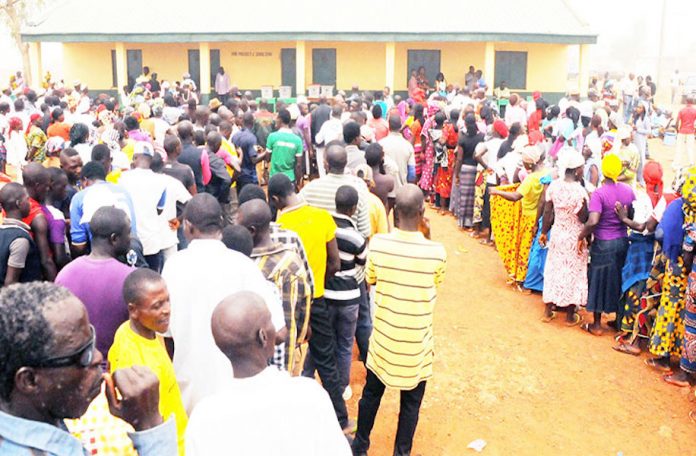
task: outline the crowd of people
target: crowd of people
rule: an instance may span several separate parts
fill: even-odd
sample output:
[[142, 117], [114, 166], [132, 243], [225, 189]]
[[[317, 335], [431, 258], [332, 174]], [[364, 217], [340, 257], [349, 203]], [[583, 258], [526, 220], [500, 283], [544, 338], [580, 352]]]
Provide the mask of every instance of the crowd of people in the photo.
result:
[[[173, 454], [366, 454], [384, 389], [398, 389], [403, 397], [394, 454], [409, 455], [427, 382], [432, 377], [433, 339], [432, 317], [438, 289], [445, 277], [445, 247], [429, 239], [423, 192], [408, 179], [414, 172], [412, 145], [400, 136], [401, 120], [391, 135], [383, 117], [392, 107], [380, 92], [368, 103], [362, 96], [274, 106], [235, 91], [204, 106], [186, 99], [189, 82], [170, 90], [163, 81], [156, 88], [146, 76], [137, 79], [127, 97], [92, 96], [78, 81], [73, 90], [52, 84], [40, 93], [16, 83], [0, 100], [1, 187], [0, 270], [0, 453], [79, 454]], [[350, 419], [345, 402], [351, 397], [350, 376], [354, 344], [368, 371], [356, 419]], [[389, 136], [399, 150], [391, 175], [384, 173], [386, 153], [377, 140]], [[397, 222], [390, 224], [386, 208]]]
[[[586, 100], [575, 91], [550, 105], [538, 91], [526, 98], [501, 85], [492, 96], [481, 72], [470, 67], [464, 87], [447, 84], [442, 73], [431, 86], [423, 69], [413, 71], [407, 95], [353, 90], [332, 97], [273, 104], [237, 90], [221, 70], [215, 86], [223, 92], [202, 106], [191, 80], [168, 85], [148, 69], [119, 100], [104, 94], [94, 97], [77, 80], [72, 90], [52, 83], [40, 92], [16, 84], [0, 96], [1, 208], [0, 243], [0, 449], [52, 452], [57, 444], [108, 454], [178, 454], [255, 453], [367, 454], [372, 428], [386, 387], [402, 394], [393, 454], [410, 455], [427, 381], [433, 376], [433, 308], [445, 273], [446, 253], [442, 244], [431, 240], [426, 207], [455, 218], [458, 228], [497, 250], [511, 285], [522, 293], [541, 292], [545, 307], [540, 319], [548, 324], [562, 311], [567, 324], [600, 336], [608, 326], [617, 332], [617, 351], [639, 355], [643, 337], [654, 356], [645, 363], [666, 373], [665, 380], [683, 387], [696, 369], [691, 274], [691, 252], [696, 241], [696, 170], [692, 150], [696, 111], [690, 98], [673, 122], [644, 89], [629, 101], [591, 89]], [[674, 128], [689, 153], [676, 155], [677, 180], [665, 192], [661, 164], [649, 159], [648, 140]], [[355, 422], [347, 412], [354, 344], [367, 372]], [[680, 371], [670, 373], [670, 355], [681, 356]], [[602, 314], [616, 314], [616, 320], [602, 324]], [[583, 323], [582, 307], [593, 316]]]

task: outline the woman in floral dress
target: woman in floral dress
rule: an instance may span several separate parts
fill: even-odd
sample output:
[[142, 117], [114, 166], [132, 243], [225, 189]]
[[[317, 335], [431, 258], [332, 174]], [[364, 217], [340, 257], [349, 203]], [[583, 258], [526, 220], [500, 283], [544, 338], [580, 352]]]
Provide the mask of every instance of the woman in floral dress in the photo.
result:
[[[548, 322], [555, 318], [556, 314], [554, 308], [566, 309], [566, 320], [568, 327], [579, 324], [581, 319], [577, 312], [577, 308], [586, 304], [588, 291], [587, 270], [588, 250], [584, 246], [579, 253], [577, 247], [577, 239], [588, 216], [587, 202], [588, 195], [581, 183], [584, 163], [584, 159], [580, 153], [574, 150], [564, 156], [565, 175], [552, 182], [546, 190], [542, 232], [539, 242], [542, 246], [548, 244], [548, 254], [544, 270], [543, 300], [546, 306], [542, 321]], [[553, 235], [547, 243], [548, 233], [553, 224]]]

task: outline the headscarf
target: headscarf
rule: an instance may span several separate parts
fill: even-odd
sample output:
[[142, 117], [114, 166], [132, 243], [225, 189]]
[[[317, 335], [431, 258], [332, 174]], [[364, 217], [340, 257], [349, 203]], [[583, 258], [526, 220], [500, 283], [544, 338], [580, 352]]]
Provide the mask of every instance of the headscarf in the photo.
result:
[[493, 121], [492, 127], [503, 139], [507, 138], [509, 133], [508, 129], [504, 121], [500, 119]]
[[407, 115], [406, 111], [408, 106], [408, 104], [406, 101], [402, 101], [398, 103], [397, 108], [402, 124], [406, 121]]
[[615, 182], [616, 182], [622, 170], [622, 164], [620, 158], [615, 154], [611, 153], [606, 155], [602, 160], [602, 175], [606, 178]]
[[10, 126], [9, 134], [8, 136], [12, 134], [13, 131], [16, 131], [21, 129], [23, 125], [22, 120], [18, 117], [11, 117], [9, 120], [9, 128]]
[[48, 139], [45, 146], [47, 155], [53, 157], [57, 157], [64, 148], [65, 146], [65, 141], [62, 137], [58, 136], [53, 136]]
[[597, 115], [600, 119], [600, 123], [603, 130], [606, 131], [608, 128], [608, 123], [609, 117], [605, 109], [601, 108], [595, 111], [595, 115]]
[[30, 131], [34, 121], [42, 117], [40, 114], [36, 113], [32, 114], [31, 114], [27, 127], [25, 131], [25, 134], [28, 135]]
[[685, 218], [685, 224], [691, 224], [696, 223], [696, 167], [691, 167], [688, 171], [688, 175], [682, 188], [682, 197], [684, 201], [683, 207]]
[[651, 200], [653, 208], [656, 206], [663, 194], [664, 183], [663, 182], [663, 170], [661, 164], [651, 160], [646, 163], [643, 170], [643, 176], [645, 181], [646, 191]]
[[523, 163], [535, 165], [540, 161], [542, 154], [542, 150], [539, 146], [535, 145], [525, 145], [520, 152]]
[[559, 176], [564, 176], [567, 169], [576, 169], [584, 166], [585, 162], [584, 158], [580, 152], [573, 148], [569, 146], [564, 146], [558, 153], [558, 160], [557, 162], [559, 170]]

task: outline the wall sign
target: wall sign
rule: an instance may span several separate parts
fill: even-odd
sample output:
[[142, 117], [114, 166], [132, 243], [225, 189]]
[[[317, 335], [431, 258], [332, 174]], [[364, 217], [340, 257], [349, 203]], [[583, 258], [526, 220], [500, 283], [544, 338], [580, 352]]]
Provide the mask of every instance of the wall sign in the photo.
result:
[[234, 57], [270, 57], [272, 56], [272, 52], [268, 51], [234, 51], [230, 54]]

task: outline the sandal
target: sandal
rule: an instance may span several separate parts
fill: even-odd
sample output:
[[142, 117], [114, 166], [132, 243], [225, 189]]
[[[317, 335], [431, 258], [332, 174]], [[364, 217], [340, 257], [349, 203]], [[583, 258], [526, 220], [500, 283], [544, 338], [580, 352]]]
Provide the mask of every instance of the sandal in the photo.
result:
[[532, 294], [532, 290], [525, 288], [522, 285], [518, 284], [516, 288], [518, 292], [519, 292], [524, 295], [530, 295]]
[[580, 328], [584, 331], [594, 336], [602, 336], [602, 331], [593, 329], [590, 325], [590, 323], [586, 323], [580, 326]]
[[573, 327], [579, 325], [583, 320], [582, 316], [580, 316], [576, 311], [573, 315], [573, 321], [571, 322], [566, 321], [565, 325], [568, 327]]
[[663, 375], [662, 378], [666, 383], [676, 386], [681, 387], [690, 387], [690, 383], [687, 381], [683, 381], [675, 380], [672, 378], [672, 374], [666, 374], [668, 375]]
[[540, 320], [545, 323], [548, 323], [555, 319], [557, 315], [555, 311], [552, 311], [550, 315], [544, 315]]
[[672, 370], [670, 366], [665, 366], [659, 363], [653, 358], [649, 358], [644, 360], [644, 363], [648, 366], [661, 372], [671, 374]]
[[636, 356], [640, 355], [641, 351], [640, 348], [628, 343], [622, 342], [617, 345], [612, 347], [616, 351], [622, 353], [631, 355]]

